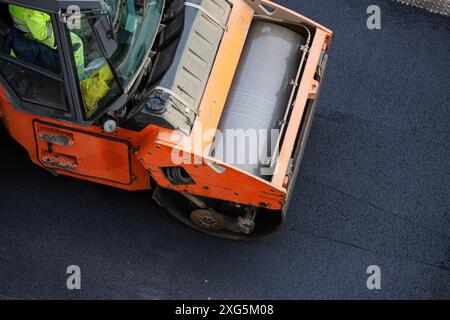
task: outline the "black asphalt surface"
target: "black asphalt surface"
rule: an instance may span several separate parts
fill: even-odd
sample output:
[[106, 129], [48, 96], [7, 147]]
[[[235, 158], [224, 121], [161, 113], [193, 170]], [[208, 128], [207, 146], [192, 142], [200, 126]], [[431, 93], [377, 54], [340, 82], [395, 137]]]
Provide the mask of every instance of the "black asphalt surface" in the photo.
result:
[[[113, 298], [162, 299], [214, 299], [389, 298], [450, 299], [450, 62], [450, 19], [385, 0], [293, 0], [280, 2], [322, 23], [335, 31], [326, 80], [286, 225], [279, 233], [262, 241], [246, 243], [215, 239], [196, 232], [180, 224], [150, 200], [147, 192], [132, 193], [65, 177], [54, 177], [30, 163], [24, 151], [1, 131], [2, 156], [0, 162], [0, 298], [59, 299]], [[66, 267], [73, 264], [80, 265], [82, 274], [82, 288], [79, 292], [66, 290]], [[373, 3], [382, 9], [382, 29], [370, 31], [366, 27], [366, 8]], [[368, 290], [366, 286], [368, 265], [378, 265], [381, 269], [381, 290]]]

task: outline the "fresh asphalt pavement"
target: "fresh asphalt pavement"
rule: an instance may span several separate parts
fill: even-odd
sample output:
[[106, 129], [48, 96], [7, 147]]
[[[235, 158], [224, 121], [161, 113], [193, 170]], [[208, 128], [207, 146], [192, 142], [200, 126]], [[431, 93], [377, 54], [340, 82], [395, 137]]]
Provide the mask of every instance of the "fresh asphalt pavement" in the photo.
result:
[[[215, 239], [194, 231], [179, 223], [151, 201], [147, 192], [132, 193], [65, 177], [54, 177], [30, 163], [24, 151], [1, 130], [2, 155], [0, 164], [0, 299], [22, 298], [39, 299], [53, 298], [222, 299], [345, 298], [450, 298], [450, 88], [450, 19], [385, 0], [287, 0], [279, 2], [333, 29], [335, 38], [331, 48], [326, 80], [286, 224], [280, 232], [264, 240], [246, 243]], [[81, 266], [82, 290], [69, 291], [66, 287], [66, 267], [73, 264]], [[367, 7], [372, 4], [381, 6], [382, 30], [367, 30]], [[381, 267], [381, 290], [367, 290], [367, 268], [370, 264]]]

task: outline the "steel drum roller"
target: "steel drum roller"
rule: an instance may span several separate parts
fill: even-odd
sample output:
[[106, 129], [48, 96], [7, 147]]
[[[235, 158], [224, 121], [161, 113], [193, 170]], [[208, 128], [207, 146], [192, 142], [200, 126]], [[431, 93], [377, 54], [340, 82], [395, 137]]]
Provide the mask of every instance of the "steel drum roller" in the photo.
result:
[[[213, 152], [214, 157], [230, 163], [256, 176], [261, 176], [261, 163], [268, 156], [263, 147], [258, 149], [257, 162], [249, 154], [254, 148], [253, 142], [245, 144], [245, 147], [236, 143], [227, 133], [227, 129], [240, 129], [244, 130], [253, 129], [258, 130], [258, 146], [266, 145], [270, 151], [274, 142], [270, 138], [270, 130], [280, 128], [280, 121], [284, 118], [292, 88], [291, 82], [295, 79], [300, 64], [301, 56], [300, 46], [307, 42], [302, 36], [287, 28], [271, 23], [256, 20], [251, 26], [243, 52], [218, 129], [222, 132], [216, 136]], [[246, 156], [246, 163], [238, 163], [237, 158], [238, 153], [242, 157], [244, 152]], [[263, 134], [264, 130], [268, 130], [268, 134]], [[229, 151], [233, 150], [232, 156]]]

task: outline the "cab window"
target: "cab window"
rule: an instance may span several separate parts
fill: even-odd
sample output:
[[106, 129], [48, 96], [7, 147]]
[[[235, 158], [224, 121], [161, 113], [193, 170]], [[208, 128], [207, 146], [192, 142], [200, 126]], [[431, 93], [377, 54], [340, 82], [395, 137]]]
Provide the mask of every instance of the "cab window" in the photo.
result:
[[61, 70], [60, 52], [57, 47], [53, 27], [54, 17], [44, 12], [11, 5], [2, 4], [0, 8], [0, 73], [2, 77], [22, 101], [63, 112], [69, 112], [65, 91], [64, 81]]
[[79, 89], [83, 104], [85, 116], [88, 120], [92, 118], [101, 110], [108, 106], [120, 93], [120, 88], [95, 36], [93, 30], [92, 26], [95, 22], [94, 17], [90, 17], [84, 14], [81, 14], [80, 28], [71, 30], [67, 29], [67, 31], [70, 35], [73, 55], [73, 62], [78, 79]]

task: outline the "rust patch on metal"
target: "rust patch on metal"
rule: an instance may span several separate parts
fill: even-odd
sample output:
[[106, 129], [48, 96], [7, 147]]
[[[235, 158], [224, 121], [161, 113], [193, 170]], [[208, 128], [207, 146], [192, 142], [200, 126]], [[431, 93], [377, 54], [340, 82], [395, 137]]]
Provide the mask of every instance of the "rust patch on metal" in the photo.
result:
[[76, 158], [72, 156], [59, 153], [51, 153], [45, 150], [46, 151], [42, 151], [42, 160], [43, 164], [50, 167], [54, 167], [66, 170], [76, 170], [78, 166], [78, 163]]
[[39, 127], [38, 130], [38, 136], [40, 140], [48, 143], [63, 146], [72, 146], [74, 143], [74, 138], [72, 134], [58, 130], [50, 128], [43, 127]]

